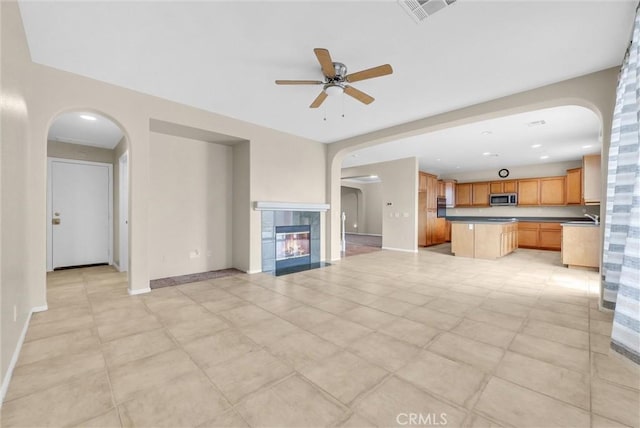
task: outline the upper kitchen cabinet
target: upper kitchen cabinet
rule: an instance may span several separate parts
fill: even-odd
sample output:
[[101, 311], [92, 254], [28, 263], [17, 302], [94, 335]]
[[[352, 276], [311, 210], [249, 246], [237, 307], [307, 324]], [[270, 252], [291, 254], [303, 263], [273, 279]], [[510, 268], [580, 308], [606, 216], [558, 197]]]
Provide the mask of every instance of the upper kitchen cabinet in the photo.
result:
[[583, 204], [582, 183], [582, 167], [567, 170], [566, 183], [566, 200], [567, 204], [572, 205], [578, 205]]
[[518, 180], [518, 205], [540, 205], [539, 193], [540, 183], [539, 179], [525, 179], [521, 180]]
[[455, 203], [456, 207], [465, 207], [472, 206], [472, 183], [461, 183], [456, 185], [455, 196]]
[[452, 208], [456, 206], [456, 180], [443, 180], [442, 182], [444, 185], [444, 196], [446, 200], [446, 208]]
[[489, 197], [490, 187], [488, 182], [481, 182], [477, 183], [472, 183], [472, 206], [489, 206]]
[[540, 179], [540, 205], [566, 205], [565, 188], [565, 176], [560, 176], [558, 177], [549, 177]]
[[517, 181], [513, 180], [507, 180], [505, 181], [495, 181], [490, 183], [490, 194], [511, 193], [517, 193]]
[[583, 157], [582, 186], [584, 204], [590, 205], [600, 204], [601, 198], [601, 155], [589, 155]]
[[421, 172], [419, 172], [419, 187], [418, 191], [421, 192], [426, 192], [427, 190], [427, 180], [428, 174]]

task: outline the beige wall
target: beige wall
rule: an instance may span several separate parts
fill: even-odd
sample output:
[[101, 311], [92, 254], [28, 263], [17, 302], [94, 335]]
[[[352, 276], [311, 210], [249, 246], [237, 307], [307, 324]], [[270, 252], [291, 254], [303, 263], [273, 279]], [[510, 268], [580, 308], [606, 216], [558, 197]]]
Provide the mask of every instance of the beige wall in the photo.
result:
[[233, 180], [232, 179], [233, 216], [232, 229], [233, 227], [232, 262], [232, 266], [243, 271], [251, 271], [251, 259], [250, 242], [251, 240], [250, 219], [252, 212], [250, 192], [251, 171], [250, 158], [250, 142], [242, 142], [233, 145], [233, 164], [232, 168]]
[[418, 165], [417, 157], [403, 159], [343, 169], [342, 176], [377, 175], [381, 178], [382, 219], [382, 248], [406, 251], [417, 251], [417, 227]]
[[[352, 183], [345, 181], [341, 187], [341, 210], [347, 212], [346, 232], [378, 235], [382, 234], [382, 213], [383, 209], [382, 196], [382, 183]], [[359, 205], [357, 219], [354, 209], [348, 205], [351, 200], [356, 201], [355, 191], [359, 192], [358, 197]], [[358, 226], [354, 228], [354, 219]]]
[[149, 264], [150, 278], [154, 279], [227, 268], [231, 266], [232, 224], [231, 184], [232, 180], [232, 147], [160, 134], [151, 133], [150, 158], [149, 219]]
[[345, 220], [344, 225], [346, 233], [362, 233], [366, 230], [364, 217], [364, 199], [362, 190], [355, 185], [351, 186], [341, 185], [341, 204], [340, 209], [345, 215]]
[[96, 147], [74, 144], [55, 141], [48, 141], [47, 146], [47, 156], [57, 158], [77, 160], [114, 164], [114, 150]]

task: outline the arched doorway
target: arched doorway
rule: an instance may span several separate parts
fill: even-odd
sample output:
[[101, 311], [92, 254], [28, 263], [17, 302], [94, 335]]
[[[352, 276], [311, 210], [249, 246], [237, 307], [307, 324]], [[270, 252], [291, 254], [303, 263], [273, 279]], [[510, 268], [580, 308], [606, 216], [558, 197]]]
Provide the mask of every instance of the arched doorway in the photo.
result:
[[129, 261], [129, 227], [128, 223], [129, 179], [129, 143], [125, 132], [121, 126], [112, 119], [101, 113], [87, 110], [75, 110], [62, 113], [53, 119], [47, 133], [47, 272], [100, 266], [104, 271], [121, 272], [117, 277], [127, 288]]

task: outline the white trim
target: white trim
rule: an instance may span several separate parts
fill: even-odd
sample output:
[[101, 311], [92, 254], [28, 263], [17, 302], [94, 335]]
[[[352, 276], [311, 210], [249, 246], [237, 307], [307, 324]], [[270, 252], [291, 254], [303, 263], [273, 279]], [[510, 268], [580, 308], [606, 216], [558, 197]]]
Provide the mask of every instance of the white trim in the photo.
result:
[[403, 249], [399, 248], [386, 247], [382, 247], [382, 250], [396, 251], [401, 252], [417, 253], [419, 252], [416, 248], [416, 250]]
[[[0, 391], [0, 408], [4, 401], [15, 367], [17, 363], [22, 346], [24, 342], [29, 325], [32, 314], [36, 311], [34, 307], [29, 313], [25, 322], [24, 326], [15, 348], [11, 359], [4, 378], [2, 384]], [[41, 307], [36, 308], [40, 310]]]
[[46, 304], [42, 306], [39, 306], [32, 308], [32, 313], [34, 313], [43, 312], [48, 310], [48, 305]]
[[254, 201], [254, 210], [292, 211], [303, 211], [324, 212], [330, 209], [330, 204], [312, 203], [304, 203], [282, 202]]
[[49, 157], [47, 159], [47, 223], [47, 271], [53, 271], [53, 253], [52, 230], [52, 208], [51, 204], [52, 194], [52, 182], [51, 178], [52, 171], [51, 164], [54, 162], [59, 162], [107, 167], [108, 169], [109, 182], [108, 197], [109, 233], [108, 263], [113, 266], [113, 164], [98, 162]]
[[149, 287], [146, 288], [133, 290], [129, 288], [127, 290], [129, 295], [136, 295], [143, 294], [151, 292], [151, 288]]
[[122, 272], [119, 266], [119, 264], [114, 261], [112, 265], [116, 268], [118, 272]]
[[250, 270], [246, 271], [247, 274], [251, 274], [262, 273], [262, 269], [257, 269], [255, 270]]
[[119, 157], [119, 211], [118, 215], [119, 237], [119, 255], [118, 272], [129, 271], [129, 228], [128, 224], [129, 216], [129, 168], [128, 151], [126, 151]]

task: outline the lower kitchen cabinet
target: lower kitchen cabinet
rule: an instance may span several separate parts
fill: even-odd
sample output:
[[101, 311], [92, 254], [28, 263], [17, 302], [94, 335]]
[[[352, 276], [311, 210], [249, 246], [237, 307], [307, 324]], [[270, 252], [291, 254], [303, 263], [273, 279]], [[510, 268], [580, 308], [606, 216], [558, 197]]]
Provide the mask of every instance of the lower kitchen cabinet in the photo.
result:
[[577, 266], [598, 268], [600, 263], [600, 227], [595, 225], [583, 225], [575, 226], [564, 224], [562, 232], [562, 263], [570, 267]]
[[452, 253], [456, 256], [486, 259], [494, 259], [505, 256], [515, 250], [517, 246], [517, 237], [518, 231], [516, 223], [472, 223], [454, 222], [452, 225]]
[[544, 222], [540, 223], [530, 222], [520, 222], [518, 225], [518, 248], [542, 249], [559, 251], [561, 249], [562, 231], [561, 227], [559, 223], [550, 223]]

